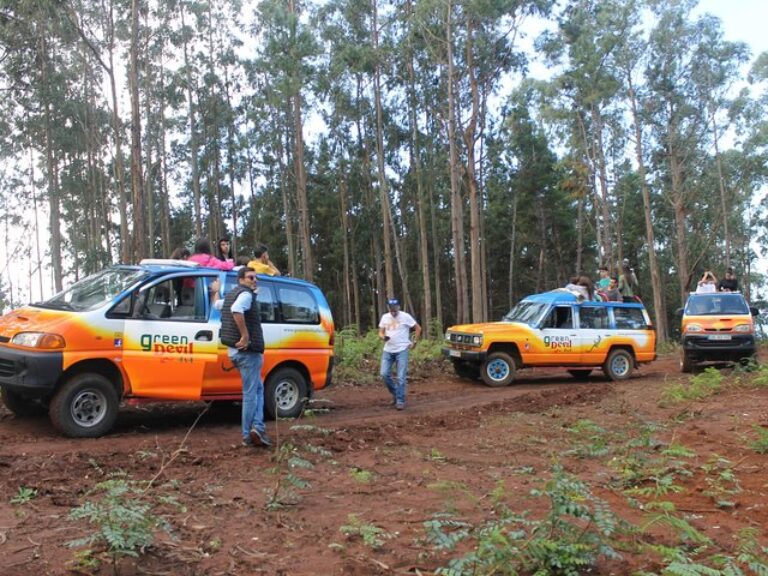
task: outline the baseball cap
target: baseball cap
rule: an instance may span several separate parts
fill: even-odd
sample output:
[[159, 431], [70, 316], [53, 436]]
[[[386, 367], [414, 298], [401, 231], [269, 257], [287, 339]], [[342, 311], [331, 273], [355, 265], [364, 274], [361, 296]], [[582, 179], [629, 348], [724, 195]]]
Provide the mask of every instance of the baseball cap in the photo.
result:
[[387, 301], [388, 306], [399, 306], [400, 304], [399, 300], [395, 298], [392, 298]]

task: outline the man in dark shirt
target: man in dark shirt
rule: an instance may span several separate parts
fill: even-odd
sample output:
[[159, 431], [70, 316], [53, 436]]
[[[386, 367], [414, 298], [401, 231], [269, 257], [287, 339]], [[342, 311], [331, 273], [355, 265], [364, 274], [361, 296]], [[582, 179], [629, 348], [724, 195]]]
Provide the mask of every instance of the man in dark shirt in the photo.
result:
[[733, 272], [733, 268], [729, 267], [726, 271], [724, 279], [721, 279], [718, 285], [718, 291], [725, 292], [737, 292], [739, 289], [738, 285], [738, 281]]

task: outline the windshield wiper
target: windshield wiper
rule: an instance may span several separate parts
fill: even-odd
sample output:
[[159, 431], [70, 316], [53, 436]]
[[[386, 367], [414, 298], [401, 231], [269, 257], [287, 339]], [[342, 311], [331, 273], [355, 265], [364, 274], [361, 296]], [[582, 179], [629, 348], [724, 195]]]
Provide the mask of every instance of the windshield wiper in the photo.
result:
[[32, 303], [31, 306], [39, 307], [49, 309], [58, 309], [72, 311], [76, 311], [76, 308], [70, 304], [65, 302], [58, 302], [54, 303], [50, 302], [38, 302], [36, 303]]

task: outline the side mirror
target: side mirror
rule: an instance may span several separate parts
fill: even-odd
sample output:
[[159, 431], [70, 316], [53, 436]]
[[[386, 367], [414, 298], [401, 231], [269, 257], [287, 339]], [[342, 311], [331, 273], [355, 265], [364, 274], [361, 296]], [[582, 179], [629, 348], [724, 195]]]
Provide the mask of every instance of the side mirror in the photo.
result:
[[760, 314], [760, 312], [758, 308], [754, 307], [750, 307], [749, 309], [752, 316], [759, 316]]

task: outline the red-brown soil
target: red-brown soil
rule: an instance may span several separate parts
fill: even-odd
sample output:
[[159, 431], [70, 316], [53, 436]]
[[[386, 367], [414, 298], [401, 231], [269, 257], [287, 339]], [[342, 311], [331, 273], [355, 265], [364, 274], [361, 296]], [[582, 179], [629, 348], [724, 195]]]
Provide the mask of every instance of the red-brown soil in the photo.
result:
[[[535, 519], [546, 512], [546, 502], [529, 494], [549, 478], [554, 461], [590, 485], [593, 494], [606, 500], [617, 515], [638, 526], [644, 516], [617, 484], [618, 474], [609, 463], [619, 452], [591, 458], [578, 453], [585, 440], [572, 430], [581, 419], [599, 424], [619, 446], [652, 427], [657, 444], [647, 448], [652, 454], [674, 442], [696, 454], [685, 461], [692, 474], [674, 479], [684, 491], [663, 495], [689, 523], [714, 540], [716, 549], [733, 554], [736, 533], [746, 527], [761, 529], [768, 523], [766, 457], [749, 448], [757, 426], [768, 427], [768, 387], [733, 386], [704, 400], [660, 407], [661, 390], [691, 377], [679, 373], [676, 356], [667, 356], [641, 368], [628, 382], [610, 383], [597, 371], [587, 382], [577, 382], [562, 370], [532, 370], [519, 373], [520, 381], [508, 388], [494, 389], [456, 377], [447, 363], [437, 363], [424, 373], [411, 375], [407, 410], [394, 411], [383, 385], [352, 385], [341, 382], [317, 394], [311, 408], [321, 410], [298, 421], [269, 422], [268, 431], [277, 445], [291, 444], [313, 467], [289, 470], [310, 484], [287, 492], [287, 464], [275, 474], [275, 450], [239, 447], [239, 409], [211, 409], [195, 424], [204, 404], [146, 404], [124, 408], [114, 432], [96, 441], [61, 438], [45, 418], [19, 420], [0, 407], [0, 575], [72, 574], [74, 550], [65, 544], [88, 533], [87, 523], [68, 519], [69, 510], [87, 500], [86, 491], [114, 473], [125, 473], [131, 480], [154, 480], [150, 494], [175, 497], [183, 508], [166, 505], [160, 509], [172, 526], [173, 538], [163, 534], [139, 557], [120, 560], [119, 574], [228, 575], [265, 574], [430, 574], [452, 556], [435, 550], [426, 540], [424, 522], [446, 510], [475, 523], [491, 514], [490, 492], [503, 480], [508, 506]], [[715, 454], [726, 459], [742, 490], [722, 497], [731, 503], [722, 509], [716, 506], [703, 469]], [[625, 574], [637, 569], [659, 570], [658, 557], [626, 548], [622, 560], [601, 560], [592, 573]], [[376, 549], [339, 529], [355, 521], [383, 529], [383, 545]], [[672, 545], [680, 543], [661, 527], [644, 537]], [[21, 487], [36, 489], [37, 495], [27, 503], [10, 503]], [[281, 477], [281, 509], [267, 510], [267, 504]], [[100, 568], [80, 569], [79, 574], [112, 574], [112, 567], [105, 559]], [[752, 376], [721, 368], [725, 384]], [[634, 496], [641, 504], [654, 497]]]

